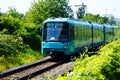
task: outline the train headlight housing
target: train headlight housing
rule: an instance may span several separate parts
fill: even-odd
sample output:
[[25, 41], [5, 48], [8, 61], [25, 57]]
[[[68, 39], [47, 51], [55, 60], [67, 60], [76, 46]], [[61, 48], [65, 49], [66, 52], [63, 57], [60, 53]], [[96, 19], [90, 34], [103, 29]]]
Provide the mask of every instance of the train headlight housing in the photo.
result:
[[64, 45], [65, 50], [67, 48], [69, 44], [67, 43], [65, 44]]

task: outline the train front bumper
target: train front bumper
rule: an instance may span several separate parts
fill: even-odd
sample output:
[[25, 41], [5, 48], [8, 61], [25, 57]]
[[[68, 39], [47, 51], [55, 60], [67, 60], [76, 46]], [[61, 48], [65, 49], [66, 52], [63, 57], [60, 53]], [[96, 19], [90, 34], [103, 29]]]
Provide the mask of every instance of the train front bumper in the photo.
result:
[[53, 52], [59, 54], [69, 55], [69, 43], [67, 42], [42, 42], [42, 47], [41, 54], [50, 53], [52, 52], [53, 54]]

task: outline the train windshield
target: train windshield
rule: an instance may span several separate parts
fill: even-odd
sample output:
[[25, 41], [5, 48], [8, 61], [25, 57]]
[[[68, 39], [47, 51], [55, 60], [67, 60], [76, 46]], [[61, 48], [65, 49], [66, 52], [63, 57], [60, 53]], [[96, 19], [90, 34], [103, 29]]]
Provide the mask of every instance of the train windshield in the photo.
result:
[[43, 38], [43, 41], [68, 41], [69, 39], [69, 30], [68, 23], [64, 22], [48, 22], [44, 24]]

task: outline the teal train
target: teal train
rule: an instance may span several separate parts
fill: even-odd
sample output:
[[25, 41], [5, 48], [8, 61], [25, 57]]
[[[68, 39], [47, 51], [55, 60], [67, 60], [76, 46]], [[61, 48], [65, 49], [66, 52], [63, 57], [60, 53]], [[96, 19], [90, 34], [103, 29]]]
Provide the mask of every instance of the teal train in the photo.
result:
[[110, 25], [106, 24], [101, 24], [93, 22], [85, 21], [76, 19], [64, 18], [49, 18], [43, 22], [42, 31], [42, 35], [41, 50], [41, 54], [49, 53], [52, 57], [60, 56], [65, 55], [70, 55], [75, 54], [81, 51], [83, 51], [87, 48], [90, 49], [95, 48], [105, 43], [107, 43], [113, 40], [114, 39], [115, 31], [117, 27], [115, 26]]

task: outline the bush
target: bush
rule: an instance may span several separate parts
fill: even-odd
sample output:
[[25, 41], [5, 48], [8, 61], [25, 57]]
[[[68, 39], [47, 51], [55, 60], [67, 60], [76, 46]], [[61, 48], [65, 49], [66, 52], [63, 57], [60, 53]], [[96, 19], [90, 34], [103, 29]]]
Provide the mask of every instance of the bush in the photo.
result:
[[119, 74], [120, 76], [120, 40], [118, 40], [114, 42], [110, 44], [109, 44], [105, 47], [102, 49], [101, 48], [102, 53], [101, 51], [102, 56], [105, 56], [105, 54], [103, 53], [107, 52], [108, 54], [107, 53], [110, 62], [108, 63], [110, 64], [106, 64], [102, 69], [103, 70], [101, 70], [106, 79], [113, 80], [118, 80], [120, 78]]
[[36, 25], [32, 23], [24, 23], [22, 27], [21, 25], [21, 27], [18, 31], [17, 34], [23, 38], [24, 43], [29, 45], [30, 47], [31, 48], [35, 50], [40, 50], [41, 46], [41, 38], [40, 34], [39, 27], [36, 27]]
[[119, 78], [120, 72], [120, 54], [119, 56], [120, 52], [120, 40], [116, 40], [118, 41], [115, 41], [109, 44], [102, 48], [99, 52], [100, 55], [95, 55], [90, 57], [86, 57], [84, 60], [82, 57], [79, 59], [77, 59], [74, 65], [73, 71], [69, 73], [65, 73], [67, 74], [64, 76], [60, 76], [56, 79], [59, 80], [118, 80], [120, 77]]
[[30, 49], [30, 48], [29, 46], [24, 44], [23, 41], [22, 37], [9, 35], [4, 34], [0, 34], [0, 71], [3, 70], [4, 70], [15, 67], [21, 65], [29, 63], [41, 58], [45, 56], [43, 55], [41, 55], [38, 50], [38, 52], [33, 51], [35, 50]]
[[30, 46], [28, 46], [23, 43], [23, 39], [21, 37], [9, 35], [4, 34], [0, 34], [0, 56], [4, 56], [2, 55], [7, 56], [15, 55], [20, 53], [25, 52], [25, 50]]

